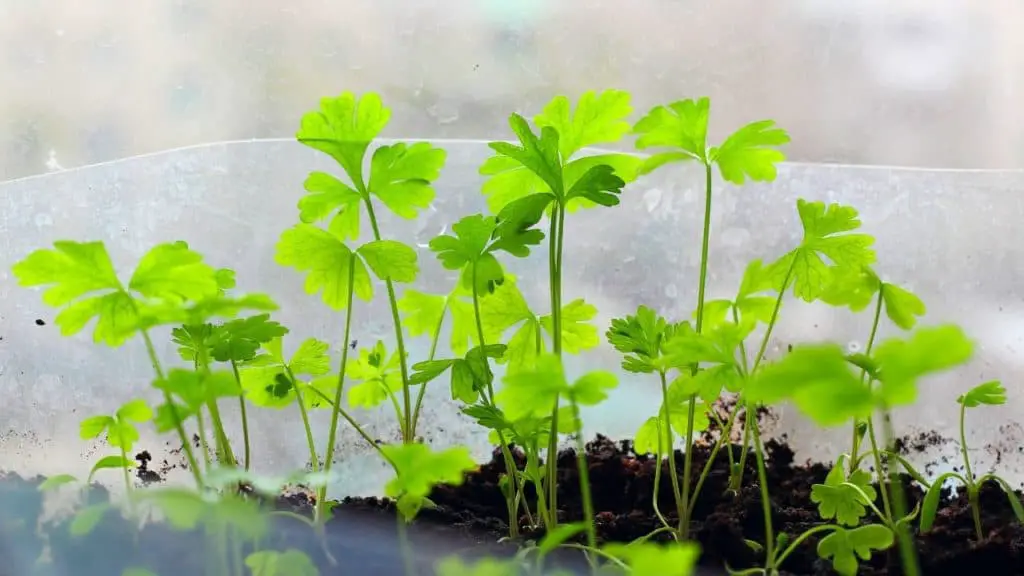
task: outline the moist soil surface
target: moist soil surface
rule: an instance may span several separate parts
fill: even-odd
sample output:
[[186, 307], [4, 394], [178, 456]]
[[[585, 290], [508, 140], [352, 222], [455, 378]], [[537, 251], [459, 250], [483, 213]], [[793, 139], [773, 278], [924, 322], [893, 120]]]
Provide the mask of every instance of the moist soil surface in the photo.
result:
[[[183, 533], [152, 522], [140, 530], [115, 513], [108, 513], [89, 536], [71, 537], [67, 519], [43, 522], [42, 531], [49, 535], [49, 567], [33, 573], [31, 564], [46, 547], [42, 539], [28, 528], [42, 512], [42, 498], [35, 488], [42, 479], [25, 480], [14, 475], [0, 475], [0, 576], [20, 576], [32, 573], [57, 576], [118, 575], [127, 567], [147, 568], [160, 575], [205, 573], [208, 538], [200, 531]], [[409, 557], [420, 575], [433, 574], [430, 568], [442, 557], [454, 553], [469, 558], [487, 555], [510, 557], [515, 551], [515, 543], [497, 541], [508, 533], [505, 503], [497, 484], [505, 466], [498, 451], [460, 486], [439, 486], [430, 497], [438, 507], [423, 510], [415, 523], [406, 529]], [[1024, 528], [1017, 522], [1005, 496], [995, 485], [987, 485], [980, 491], [981, 516], [986, 538], [976, 542], [971, 514], [964, 494], [947, 493], [932, 530], [922, 534], [913, 526], [923, 575], [1024, 574]], [[394, 575], [404, 574], [396, 513], [390, 502], [370, 497], [340, 501], [327, 525], [326, 547], [336, 561], [332, 565], [309, 529], [296, 520], [282, 520], [262, 549], [296, 548], [310, 554], [323, 574]], [[722, 574], [725, 563], [735, 570], [756, 566], [760, 558], [743, 540], [764, 541], [763, 516], [753, 457], [748, 457], [743, 489], [737, 494], [728, 493], [728, 455], [721, 450], [696, 503], [690, 534], [703, 546], [700, 574]], [[650, 533], [661, 525], [652, 510], [656, 461], [633, 453], [628, 445], [600, 437], [586, 446], [599, 540], [627, 542]], [[766, 442], [768, 479], [775, 531], [793, 537], [822, 522], [810, 497], [812, 485], [823, 483], [830, 467], [815, 463], [795, 463], [792, 450], [783, 442]], [[583, 517], [574, 452], [566, 450], [558, 457], [560, 520], [572, 521]], [[830, 563], [817, 558], [815, 537], [811, 537], [789, 556], [782, 568], [786, 574], [833, 575]], [[896, 547], [860, 563], [860, 575], [902, 574]], [[276, 508], [309, 515], [314, 501], [303, 492], [281, 496], [273, 503]], [[675, 518], [667, 462], [663, 462], [658, 506], [671, 523]], [[583, 573], [580, 558], [567, 552], [546, 563]], [[707, 446], [694, 447], [694, 475], [698, 474], [710, 454]], [[910, 509], [923, 498], [921, 490], [904, 478]], [[87, 502], [101, 502], [109, 497], [102, 488], [88, 491]], [[543, 534], [530, 530], [522, 518], [522, 539], [537, 539]], [[154, 481], [153, 472], [140, 470], [140, 477]], [[682, 455], [677, 453], [678, 470], [682, 470]], [[738, 459], [740, 448], [733, 446], [734, 457]]]

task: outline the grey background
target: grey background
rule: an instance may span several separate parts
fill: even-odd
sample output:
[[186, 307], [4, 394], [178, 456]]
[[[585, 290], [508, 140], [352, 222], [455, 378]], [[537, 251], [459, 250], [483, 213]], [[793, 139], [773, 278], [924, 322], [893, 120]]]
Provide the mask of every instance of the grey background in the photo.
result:
[[1020, 103], [1024, 97], [1024, 42], [1019, 35], [1024, 5], [1015, 0], [777, 0], [773, 1], [597, 0], [300, 0], [284, 3], [267, 0], [107, 0], [100, 2], [0, 0], [0, 180], [200, 143], [293, 135], [300, 115], [322, 96], [346, 90], [381, 92], [395, 112], [388, 134], [397, 137], [489, 139], [505, 135], [510, 111], [535, 112], [555, 94], [614, 87], [633, 91], [638, 110], [683, 97], [712, 96], [712, 134], [718, 137], [742, 122], [771, 116], [794, 133], [791, 158], [799, 161], [965, 168], [1024, 168], [1024, 133]]

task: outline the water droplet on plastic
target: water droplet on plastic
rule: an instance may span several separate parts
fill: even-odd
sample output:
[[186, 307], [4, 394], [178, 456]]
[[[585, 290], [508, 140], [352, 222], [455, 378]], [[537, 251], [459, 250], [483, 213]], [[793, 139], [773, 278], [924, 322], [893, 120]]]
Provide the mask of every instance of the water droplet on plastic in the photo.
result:
[[847, 344], [847, 348], [850, 353], [857, 353], [861, 351], [861, 344], [856, 341], [852, 341]]
[[669, 284], [665, 286], [665, 295], [670, 298], [676, 298], [678, 293], [677, 288], [674, 284]]
[[34, 220], [35, 224], [40, 227], [50, 226], [53, 224], [52, 217], [48, 214], [43, 213], [35, 214]]
[[428, 115], [435, 119], [438, 124], [442, 125], [454, 123], [459, 119], [459, 113], [458, 108], [454, 105], [442, 103], [438, 103], [427, 108]]

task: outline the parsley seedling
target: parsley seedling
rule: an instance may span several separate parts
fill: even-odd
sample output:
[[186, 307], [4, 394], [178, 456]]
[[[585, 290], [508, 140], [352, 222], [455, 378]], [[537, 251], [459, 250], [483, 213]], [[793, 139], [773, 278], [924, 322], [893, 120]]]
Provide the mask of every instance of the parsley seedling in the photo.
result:
[[[623, 154], [610, 154], [576, 157], [585, 147], [618, 140], [629, 131], [629, 123], [624, 119], [632, 112], [629, 93], [607, 89], [603, 93], [587, 92], [581, 97], [574, 110], [565, 96], [554, 98], [534, 120], [539, 135], [520, 114], [511, 114], [509, 123], [518, 143], [492, 142], [488, 145], [496, 153], [481, 166], [480, 173], [489, 176], [483, 187], [492, 211], [497, 213], [496, 239], [501, 246], [515, 256], [522, 257], [528, 254], [521, 247], [536, 243], [544, 234], [536, 227], [545, 215], [549, 215], [549, 230], [547, 234], [552, 346], [552, 353], [559, 358], [563, 351], [563, 331], [564, 313], [562, 299], [563, 250], [566, 212], [583, 207], [616, 206], [626, 181], [635, 177], [641, 161], [635, 157]], [[551, 434], [547, 450], [547, 473], [546, 482], [549, 529], [556, 526], [557, 494], [557, 434]], [[549, 408], [553, 429], [558, 430], [559, 396], [555, 395]], [[510, 354], [515, 348], [509, 342]]]
[[1009, 483], [994, 473], [987, 473], [978, 478], [973, 474], [966, 438], [965, 426], [967, 409], [985, 405], [992, 406], [1001, 405], [1006, 402], [1006, 390], [999, 381], [989, 381], [978, 385], [958, 397], [956, 401], [960, 404], [959, 425], [960, 446], [964, 473], [948, 472], [940, 475], [932, 484], [925, 496], [921, 515], [920, 530], [925, 531], [930, 530], [933, 525], [944, 485], [950, 479], [955, 480], [965, 487], [974, 525], [976, 538], [981, 541], [984, 537], [980, 514], [979, 493], [982, 486], [989, 481], [995, 482], [1005, 493], [1013, 510], [1019, 521], [1024, 522], [1024, 508]]

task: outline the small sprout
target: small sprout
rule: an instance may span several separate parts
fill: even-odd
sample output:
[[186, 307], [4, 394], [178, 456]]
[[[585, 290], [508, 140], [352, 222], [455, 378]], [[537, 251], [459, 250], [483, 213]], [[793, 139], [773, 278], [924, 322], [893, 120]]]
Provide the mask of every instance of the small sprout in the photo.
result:
[[882, 525], [871, 524], [849, 529], [837, 527], [829, 534], [820, 540], [817, 546], [817, 551], [819, 558], [832, 560], [833, 568], [842, 576], [856, 576], [858, 568], [859, 560], [870, 560], [873, 550], [883, 551], [887, 549], [893, 545], [894, 537], [892, 530]]
[[776, 297], [763, 294], [773, 289], [773, 282], [761, 260], [753, 260], [747, 265], [735, 300], [719, 299], [705, 302], [703, 312], [704, 326], [711, 329], [730, 320], [730, 314], [736, 312], [736, 319], [741, 323], [751, 322], [756, 323], [769, 324], [775, 305]]
[[811, 500], [817, 504], [821, 518], [827, 521], [834, 519], [840, 524], [853, 527], [858, 525], [877, 496], [875, 489], [871, 485], [872, 478], [869, 473], [859, 469], [855, 470], [848, 478], [845, 474], [844, 457], [839, 458], [827, 476], [824, 484], [816, 484], [812, 486]]
[[617, 385], [617, 378], [611, 372], [597, 371], [589, 372], [570, 385], [565, 377], [561, 360], [553, 354], [539, 356], [536, 366], [533, 370], [507, 375], [504, 380], [505, 386], [496, 393], [495, 401], [509, 420], [516, 421], [522, 418], [542, 418], [550, 414], [552, 407], [559, 396], [569, 396], [579, 405], [588, 406], [597, 405], [607, 397], [607, 391]]
[[928, 489], [921, 508], [920, 529], [924, 531], [930, 530], [934, 523], [945, 482], [949, 480], [955, 480], [965, 487], [972, 514], [976, 537], [980, 542], [984, 537], [981, 521], [979, 497], [981, 487], [989, 481], [996, 482], [1006, 495], [1018, 521], [1024, 523], [1024, 506], [1008, 482], [992, 472], [976, 479], [973, 472], [966, 439], [966, 410], [984, 405], [994, 406], [1004, 404], [1006, 400], [1006, 390], [999, 381], [993, 380], [978, 385], [958, 397], [956, 401], [960, 404], [959, 427], [962, 460], [964, 473], [948, 472], [938, 476]]
[[378, 341], [372, 349], [361, 349], [358, 358], [350, 358], [346, 370], [346, 375], [359, 383], [348, 388], [347, 399], [350, 406], [368, 409], [378, 406], [386, 400], [402, 390], [402, 380], [400, 370], [400, 360], [397, 351], [389, 356], [383, 341]]

